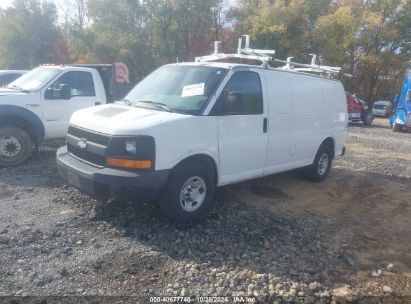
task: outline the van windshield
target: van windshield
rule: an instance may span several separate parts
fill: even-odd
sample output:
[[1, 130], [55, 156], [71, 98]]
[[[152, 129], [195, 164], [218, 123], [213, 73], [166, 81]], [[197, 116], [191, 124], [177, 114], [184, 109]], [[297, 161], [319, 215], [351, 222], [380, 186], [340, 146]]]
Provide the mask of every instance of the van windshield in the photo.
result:
[[222, 80], [228, 69], [199, 66], [165, 66], [156, 70], [135, 86], [125, 98], [124, 101], [133, 106], [142, 107], [148, 107], [180, 113], [199, 115], [204, 108]]
[[6, 88], [17, 89], [23, 91], [36, 91], [40, 89], [47, 83], [51, 80], [58, 74], [61, 72], [61, 69], [55, 68], [48, 68], [40, 67], [32, 70], [17, 79], [9, 84]]

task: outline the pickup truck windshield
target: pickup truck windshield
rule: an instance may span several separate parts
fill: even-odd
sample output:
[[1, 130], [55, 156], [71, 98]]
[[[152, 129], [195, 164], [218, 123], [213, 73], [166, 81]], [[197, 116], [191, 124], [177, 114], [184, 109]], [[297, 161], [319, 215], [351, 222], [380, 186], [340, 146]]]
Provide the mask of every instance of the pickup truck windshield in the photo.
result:
[[136, 85], [130, 93], [125, 97], [125, 101], [131, 105], [144, 107], [149, 106], [161, 110], [168, 110], [179, 113], [185, 113], [198, 115], [205, 106], [227, 72], [227, 69], [199, 66], [165, 66], [156, 70]]
[[8, 85], [7, 88], [17, 89], [23, 91], [36, 91], [40, 89], [58, 74], [61, 72], [61, 69], [55, 68], [48, 68], [40, 67], [32, 70], [25, 74]]

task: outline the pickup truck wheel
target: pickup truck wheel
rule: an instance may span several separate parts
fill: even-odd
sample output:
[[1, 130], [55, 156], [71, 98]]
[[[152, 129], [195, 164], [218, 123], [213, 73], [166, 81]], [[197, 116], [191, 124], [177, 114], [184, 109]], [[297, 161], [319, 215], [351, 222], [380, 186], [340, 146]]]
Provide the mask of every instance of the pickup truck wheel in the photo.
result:
[[26, 161], [29, 157], [31, 153], [32, 143], [30, 138], [26, 132], [21, 129], [17, 127], [11, 126], [8, 126], [0, 128], [0, 167], [8, 167], [17, 166], [21, 164]]
[[364, 125], [370, 126], [372, 124], [374, 117], [371, 113], [365, 113], [363, 121]]
[[316, 154], [313, 164], [305, 168], [304, 173], [305, 177], [309, 180], [315, 182], [320, 182], [324, 180], [328, 176], [332, 163], [332, 153], [331, 148], [327, 145], [322, 144]]
[[205, 215], [212, 205], [215, 187], [215, 182], [213, 172], [202, 164], [196, 161], [189, 160], [178, 166], [171, 174], [169, 183], [163, 197], [160, 201], [160, 208], [165, 215], [173, 220], [180, 222], [186, 222], [196, 220]]

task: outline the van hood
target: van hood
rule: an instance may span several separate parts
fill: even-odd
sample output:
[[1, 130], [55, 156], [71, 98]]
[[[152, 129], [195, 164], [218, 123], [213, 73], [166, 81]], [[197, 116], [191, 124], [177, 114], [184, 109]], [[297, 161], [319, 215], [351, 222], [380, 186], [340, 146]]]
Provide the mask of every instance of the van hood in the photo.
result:
[[86, 129], [97, 132], [112, 135], [141, 135], [145, 129], [149, 128], [154, 125], [157, 125], [174, 120], [184, 119], [190, 115], [187, 115], [162, 111], [116, 104], [110, 104], [83, 109], [75, 112], [71, 117], [70, 124]]

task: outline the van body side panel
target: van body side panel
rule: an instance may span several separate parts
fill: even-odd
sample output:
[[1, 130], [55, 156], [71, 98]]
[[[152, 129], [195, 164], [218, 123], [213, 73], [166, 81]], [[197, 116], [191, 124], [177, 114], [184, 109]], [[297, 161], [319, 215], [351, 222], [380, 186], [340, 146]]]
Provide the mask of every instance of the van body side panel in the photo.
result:
[[218, 155], [218, 146], [217, 117], [213, 116], [182, 116], [182, 118], [153, 125], [143, 130], [141, 134], [155, 137], [156, 153], [156, 157], [155, 170], [165, 170], [174, 168], [178, 163], [187, 158], [194, 155], [203, 154], [210, 156], [214, 161], [218, 169], [219, 168]]
[[316, 77], [310, 77], [296, 74], [291, 81], [291, 106], [292, 112], [291, 116], [292, 126], [292, 147], [294, 151], [293, 158], [294, 161], [305, 161], [305, 164], [311, 164], [314, 157], [322, 140], [326, 138], [326, 133], [330, 131], [331, 124], [330, 113], [324, 113], [324, 106], [321, 92], [320, 79]]
[[346, 104], [344, 92], [342, 86], [339, 82], [315, 77], [309, 77], [302, 75], [296, 75], [291, 82], [292, 127], [292, 146], [295, 147], [295, 153], [294, 160], [302, 162], [306, 164], [311, 164], [320, 145], [328, 137], [333, 138], [336, 144], [336, 155], [341, 154], [343, 145], [345, 144], [346, 128]]
[[344, 97], [345, 91], [341, 83], [337, 82], [322, 80], [322, 87], [323, 101], [325, 105], [327, 113], [330, 113], [330, 116], [333, 120], [333, 126], [330, 130], [330, 136], [334, 139], [335, 145], [335, 156], [339, 156], [343, 153], [343, 149], [346, 143], [347, 130], [348, 122], [348, 116], [345, 95]]
[[269, 112], [268, 117], [268, 136], [269, 134], [266, 162], [264, 173], [265, 175], [270, 174], [284, 170], [285, 167], [292, 166], [291, 134], [290, 105], [290, 89], [289, 87], [290, 77], [289, 73], [268, 70], [264, 72], [266, 98], [268, 101], [268, 108]]

